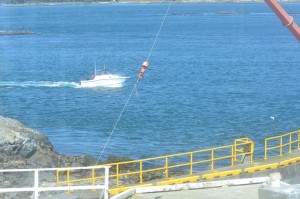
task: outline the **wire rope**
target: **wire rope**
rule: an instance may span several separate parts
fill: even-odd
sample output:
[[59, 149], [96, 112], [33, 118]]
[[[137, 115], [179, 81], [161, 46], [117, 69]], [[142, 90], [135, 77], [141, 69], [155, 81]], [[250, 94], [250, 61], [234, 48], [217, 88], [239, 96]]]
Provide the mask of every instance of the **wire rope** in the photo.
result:
[[[137, 78], [136, 82], [133, 87], [128, 98], [127, 99], [116, 121], [105, 144], [101, 151], [99, 156], [96, 162], [96, 166], [98, 164], [111, 138], [114, 133], [119, 122], [133, 94], [136, 89], [137, 85], [139, 82], [139, 78]], [[168, 7], [164, 15], [164, 17], [158, 30], [153, 43], [150, 49], [148, 56], [146, 60], [148, 63], [148, 61], [150, 58], [154, 48], [157, 42], [157, 40], [164, 24], [167, 16], [170, 9], [171, 3], [172, 0], [170, 0], [168, 4]]]
[[155, 46], [160, 33], [165, 22], [165, 21], [170, 9], [171, 3], [172, 0], [170, 0], [168, 4], [168, 7], [165, 14], [159, 29], [155, 37], [155, 39], [149, 52], [148, 56], [146, 60], [147, 61], [149, 60]]
[[136, 87], [139, 81], [139, 80], [138, 78], [133, 88], [130, 93], [130, 94], [119, 115], [117, 119], [109, 136], [99, 156], [97, 160], [96, 165], [98, 164], [108, 144], [118, 124], [129, 102]]

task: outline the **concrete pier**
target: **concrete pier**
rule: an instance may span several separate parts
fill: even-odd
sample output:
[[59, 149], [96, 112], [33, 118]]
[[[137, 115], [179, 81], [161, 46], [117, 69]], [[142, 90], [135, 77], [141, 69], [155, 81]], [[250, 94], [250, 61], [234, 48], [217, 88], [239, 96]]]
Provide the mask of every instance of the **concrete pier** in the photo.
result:
[[132, 199], [196, 199], [200, 198], [205, 199], [215, 199], [219, 198], [226, 199], [235, 199], [233, 198], [242, 199], [258, 199], [258, 189], [261, 184], [254, 184], [252, 185], [234, 186], [230, 187], [226, 187], [212, 188], [206, 189], [188, 190], [169, 192], [150, 193], [148, 194], [137, 194], [132, 197]]

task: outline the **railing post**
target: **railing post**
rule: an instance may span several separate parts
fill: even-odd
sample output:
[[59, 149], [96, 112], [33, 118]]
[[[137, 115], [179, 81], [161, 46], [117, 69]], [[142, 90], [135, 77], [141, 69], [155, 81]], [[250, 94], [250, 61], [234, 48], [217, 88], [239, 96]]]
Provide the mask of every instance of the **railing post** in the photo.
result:
[[237, 161], [236, 152], [236, 142], [237, 144], [236, 138], [234, 141], [234, 145], [232, 150], [232, 154], [234, 158], [232, 162], [232, 165], [232, 167], [234, 163], [233, 162], [236, 161]]
[[143, 182], [143, 172], [142, 161], [140, 161], [140, 184], [144, 183]]
[[117, 162], [116, 169], [116, 185], [119, 186], [119, 165]]
[[165, 160], [166, 160], [165, 164], [166, 172], [166, 178], [168, 178], [168, 155]]
[[58, 185], [59, 181], [59, 170], [57, 170], [56, 173], [56, 182]]
[[108, 195], [109, 183], [109, 167], [105, 167], [105, 188], [104, 193], [105, 191], [104, 195], [104, 199], [108, 199]]
[[[95, 186], [95, 168], [92, 168], [92, 186]], [[95, 192], [95, 189], [94, 190]]]
[[300, 130], [298, 130], [298, 151], [300, 148]]
[[265, 139], [265, 157], [264, 158], [266, 161], [267, 157], [267, 152], [268, 150], [267, 145], [267, 141], [269, 140]]
[[289, 139], [289, 145], [290, 143], [289, 148], [289, 153], [293, 152], [292, 151], [292, 134], [290, 134]]
[[254, 148], [254, 143], [255, 142], [251, 141], [251, 149], [250, 162], [251, 164], [253, 162]]
[[211, 165], [211, 169], [213, 172], [214, 168], [214, 148], [212, 148], [211, 151], [211, 162], [212, 160]]
[[234, 166], [234, 162], [236, 158], [236, 156], [234, 152], [235, 143], [232, 147], [232, 155], [231, 162], [231, 166]]
[[284, 155], [282, 153], [282, 149], [283, 145], [282, 147], [283, 137], [281, 135], [280, 140], [280, 156]]
[[[67, 170], [67, 185], [69, 188], [70, 184], [70, 170]], [[67, 193], [70, 194], [70, 190], [68, 190]]]
[[191, 151], [190, 156], [190, 174], [194, 173], [193, 172], [193, 154]]
[[39, 187], [39, 173], [38, 172], [40, 171], [36, 170], [34, 172], [34, 199], [38, 199], [39, 195], [39, 191], [38, 193]]

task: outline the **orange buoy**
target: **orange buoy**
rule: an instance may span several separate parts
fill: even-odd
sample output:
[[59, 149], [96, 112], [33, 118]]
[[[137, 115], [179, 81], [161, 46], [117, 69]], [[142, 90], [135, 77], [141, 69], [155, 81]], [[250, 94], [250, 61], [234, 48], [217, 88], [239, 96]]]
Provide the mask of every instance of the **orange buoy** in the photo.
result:
[[143, 78], [143, 74], [147, 71], [145, 70], [149, 67], [149, 63], [146, 61], [144, 61], [142, 65], [142, 67], [138, 76], [138, 77], [141, 81]]

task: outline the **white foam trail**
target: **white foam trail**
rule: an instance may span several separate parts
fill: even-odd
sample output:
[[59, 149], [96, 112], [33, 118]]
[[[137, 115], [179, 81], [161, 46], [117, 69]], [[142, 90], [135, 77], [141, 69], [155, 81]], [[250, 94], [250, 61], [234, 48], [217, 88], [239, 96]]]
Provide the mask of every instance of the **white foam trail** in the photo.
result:
[[60, 82], [42, 81], [35, 81], [17, 82], [10, 81], [8, 82], [0, 82], [0, 87], [26, 87], [24, 88], [31, 87], [46, 87], [59, 88], [64, 87], [79, 88], [80, 86], [80, 84], [75, 82]]

